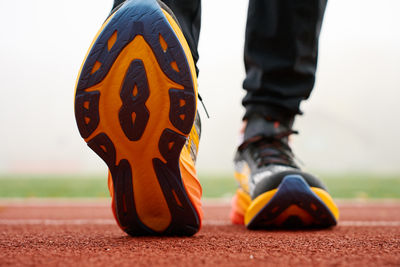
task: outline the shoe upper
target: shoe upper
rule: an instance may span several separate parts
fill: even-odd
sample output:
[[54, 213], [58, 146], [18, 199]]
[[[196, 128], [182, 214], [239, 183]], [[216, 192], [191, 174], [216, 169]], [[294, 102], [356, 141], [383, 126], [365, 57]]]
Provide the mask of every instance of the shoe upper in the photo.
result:
[[190, 152], [190, 156], [195, 164], [197, 159], [198, 150], [201, 134], [201, 122], [200, 115], [197, 111], [195, 118], [193, 127], [189, 135], [185, 144], [185, 148]]
[[310, 174], [302, 172], [295, 160], [295, 157], [288, 143], [288, 137], [292, 134], [296, 132], [291, 129], [291, 125], [284, 125], [277, 122], [267, 120], [261, 116], [256, 116], [249, 119], [244, 134], [244, 141], [239, 147], [234, 160], [236, 172], [240, 178], [240, 182], [241, 186], [253, 199], [263, 193], [278, 187], [284, 177], [289, 174], [299, 174], [303, 176], [310, 187], [317, 187], [326, 190], [326, 187], [315, 177]]

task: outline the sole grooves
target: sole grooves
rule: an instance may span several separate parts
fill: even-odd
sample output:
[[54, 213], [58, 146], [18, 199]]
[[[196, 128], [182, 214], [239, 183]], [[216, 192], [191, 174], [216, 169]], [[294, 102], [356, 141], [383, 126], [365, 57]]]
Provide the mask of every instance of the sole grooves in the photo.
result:
[[121, 99], [123, 104], [119, 112], [119, 116], [120, 124], [126, 136], [130, 141], [136, 141], [140, 139], [143, 134], [150, 116], [150, 114], [145, 104], [150, 95], [148, 82], [146, 72], [142, 60], [137, 59], [132, 61], [125, 75], [120, 94]]
[[181, 182], [179, 183], [180, 177], [176, 177], [174, 173], [168, 168], [169, 163], [165, 164], [160, 159], [154, 159], [153, 162], [157, 177], [162, 189], [170, 211], [173, 214], [170, 226], [165, 232], [178, 235], [186, 235], [190, 236], [196, 233], [200, 227], [200, 223], [195, 211], [189, 200]]
[[332, 213], [329, 209], [321, 200], [310, 188], [305, 181], [300, 175], [289, 175], [284, 178], [277, 191], [270, 201], [254, 216], [246, 226], [250, 229], [268, 229], [283, 228], [288, 229], [321, 228], [325, 228], [333, 226], [337, 224], [336, 220]]
[[[190, 68], [183, 48], [165, 16], [155, 0], [128, 0], [113, 15], [96, 39], [85, 61], [78, 80], [75, 99], [75, 115], [80, 134], [87, 141], [88, 145], [107, 165], [111, 173], [114, 190], [114, 208], [119, 224], [124, 231], [132, 236], [151, 235], [194, 235], [200, 228], [200, 219], [184, 188], [179, 167], [180, 154], [193, 125], [196, 109], [196, 98]], [[158, 94], [156, 90], [151, 89], [148, 80], [158, 77], [148, 77], [146, 70], [147, 66], [141, 58], [133, 59], [126, 70], [119, 91], [115, 88], [112, 95], [119, 95], [122, 102], [117, 117], [124, 136], [120, 138], [130, 147], [141, 140], [145, 132], [152, 132], [151, 142], [158, 144], [158, 151], [154, 151], [154, 155], [161, 155], [163, 158], [154, 157], [150, 159], [148, 165], [152, 167], [171, 216], [171, 222], [164, 231], [155, 231], [144, 224], [141, 220], [136, 207], [133, 180], [140, 179], [148, 179], [148, 177], [134, 176], [133, 171], [144, 167], [128, 158], [117, 159], [117, 153], [121, 148], [121, 141], [113, 142], [114, 134], [107, 134], [114, 129], [104, 126], [100, 114], [100, 101], [109, 101], [96, 90], [88, 92], [87, 90], [101, 83], [124, 48], [134, 40], [136, 36], [142, 36], [155, 56], [156, 62], [168, 79], [180, 85], [183, 89], [169, 88], [167, 92], [169, 104], [169, 120], [176, 130], [166, 127], [159, 135], [150, 128], [149, 119], [159, 107], [146, 105], [152, 94]], [[105, 87], [101, 90], [113, 90]], [[144, 151], [136, 151], [139, 155]]]
[[195, 114], [195, 97], [193, 93], [180, 90], [176, 89], [170, 89], [169, 91], [170, 101], [171, 105], [169, 114], [170, 120], [175, 127], [185, 134], [189, 134], [192, 127]]
[[84, 139], [90, 136], [98, 126], [100, 121], [99, 110], [99, 106], [100, 92], [86, 92], [83, 94], [77, 94], [75, 100], [75, 116], [80, 134]]

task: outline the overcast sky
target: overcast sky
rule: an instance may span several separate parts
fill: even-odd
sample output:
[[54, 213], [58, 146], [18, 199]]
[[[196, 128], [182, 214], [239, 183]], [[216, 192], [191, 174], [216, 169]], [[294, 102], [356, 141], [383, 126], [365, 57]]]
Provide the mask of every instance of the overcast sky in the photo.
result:
[[[369, 0], [331, 0], [328, 4], [320, 41], [320, 56], [316, 87], [309, 101], [302, 105], [305, 115], [297, 120], [295, 127], [301, 134], [293, 138], [293, 149], [308, 169], [333, 172], [355, 171], [400, 172], [400, 128], [399, 124], [400, 70], [400, 15], [400, 0], [373, 1]], [[73, 97], [75, 81], [81, 62], [92, 39], [107, 15], [112, 4], [110, 0], [61, 1], [45, 0], [30, 1], [26, 0], [10, 1], [0, 0], [0, 37], [0, 126], [0, 173], [15, 172], [51, 172], [100, 173], [106, 170], [105, 164], [89, 149], [80, 137], [74, 120], [73, 107]], [[203, 21], [200, 42], [200, 91], [211, 116], [210, 120], [203, 117], [204, 133], [202, 137], [198, 166], [203, 172], [220, 171], [230, 171], [243, 111], [240, 102], [243, 95], [241, 88], [244, 72], [242, 60], [247, 1], [203, 0]], [[229, 11], [222, 12], [229, 5]]]

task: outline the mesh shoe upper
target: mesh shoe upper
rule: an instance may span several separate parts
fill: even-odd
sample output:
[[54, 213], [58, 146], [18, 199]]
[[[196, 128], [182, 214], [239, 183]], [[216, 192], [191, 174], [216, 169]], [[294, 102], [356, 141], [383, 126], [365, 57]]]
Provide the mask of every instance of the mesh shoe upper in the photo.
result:
[[263, 193], [278, 187], [284, 177], [289, 174], [301, 174], [309, 185], [309, 186], [316, 187], [326, 190], [325, 186], [315, 177], [309, 174], [302, 172], [296, 163], [295, 157], [291, 149], [288, 144], [288, 136], [296, 132], [291, 129], [290, 126], [283, 125], [276, 122], [269, 121], [261, 117], [252, 117], [248, 122], [245, 132], [245, 141], [239, 147], [234, 160], [237, 173], [246, 173], [243, 178], [248, 180], [240, 183], [249, 185], [245, 188], [253, 199]]

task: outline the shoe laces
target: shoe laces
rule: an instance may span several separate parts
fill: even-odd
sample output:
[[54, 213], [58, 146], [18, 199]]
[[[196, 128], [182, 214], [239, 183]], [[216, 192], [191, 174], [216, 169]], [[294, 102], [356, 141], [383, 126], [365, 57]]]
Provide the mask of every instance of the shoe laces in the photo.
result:
[[204, 103], [202, 98], [198, 92], [198, 98], [200, 101], [202, 105], [208, 119], [210, 118], [209, 114]]
[[250, 154], [257, 165], [259, 167], [267, 166], [271, 164], [288, 166], [298, 168], [296, 161], [299, 162], [299, 161], [293, 153], [288, 143], [288, 137], [292, 134], [297, 134], [298, 132], [291, 129], [272, 136], [256, 136], [245, 142], [239, 147], [239, 150], [250, 148]]

